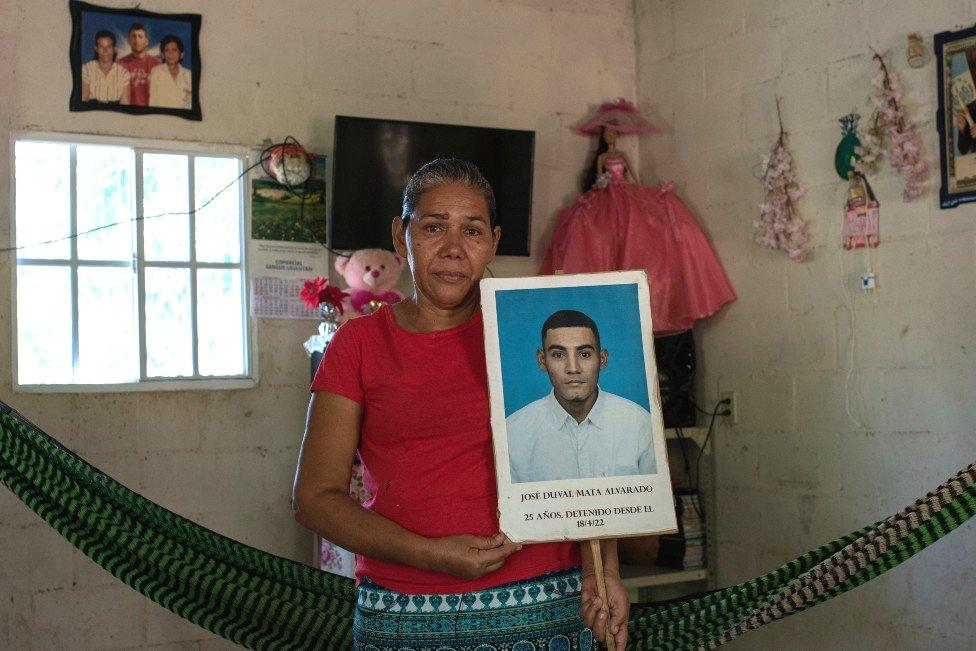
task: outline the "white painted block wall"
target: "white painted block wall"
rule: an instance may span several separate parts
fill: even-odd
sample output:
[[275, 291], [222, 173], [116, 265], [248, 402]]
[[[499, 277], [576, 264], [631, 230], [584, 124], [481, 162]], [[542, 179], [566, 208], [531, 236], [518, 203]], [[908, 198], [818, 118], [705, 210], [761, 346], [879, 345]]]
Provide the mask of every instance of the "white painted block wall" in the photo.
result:
[[[535, 184], [533, 202], [532, 257], [499, 259], [493, 267], [498, 276], [535, 273], [557, 209], [573, 198], [592, 144], [569, 130], [596, 101], [636, 95], [633, 4], [626, 0], [464, 0], [350, 0], [262, 2], [251, 0], [157, 0], [141, 4], [147, 10], [202, 13], [202, 123], [165, 116], [131, 116], [107, 112], [68, 113], [70, 79], [67, 52], [71, 21], [64, 0], [1, 0], [0, 5], [0, 131], [0, 242], [8, 242], [11, 213], [9, 133], [25, 129], [251, 145], [292, 135], [311, 149], [331, 155], [333, 117], [337, 114], [536, 130]], [[100, 468], [155, 501], [233, 538], [286, 557], [312, 563], [311, 534], [294, 523], [289, 506], [290, 489], [305, 412], [309, 366], [300, 344], [314, 331], [314, 323], [265, 319], [259, 322], [260, 387], [246, 391], [64, 395], [14, 395], [11, 390], [11, 257], [0, 257], [0, 396]], [[87, 560], [4, 489], [0, 491], [0, 649], [221, 648], [228, 645], [144, 599]], [[132, 2], [101, 0], [101, 5], [132, 6]]]
[[[648, 116], [666, 125], [664, 134], [640, 140], [644, 183], [671, 178], [712, 238], [740, 299], [697, 329], [700, 358], [699, 394], [711, 405], [722, 390], [738, 393], [739, 424], [722, 427], [716, 436], [720, 583], [727, 584], [754, 577], [813, 547], [895, 512], [976, 458], [976, 258], [976, 205], [941, 211], [937, 202], [936, 69], [931, 57], [933, 33], [970, 26], [976, 21], [975, 3], [854, 0], [636, 0], [638, 103]], [[976, 596], [976, 527], [972, 523], [890, 573], [851, 593], [799, 616], [748, 635], [731, 646], [746, 649], [972, 649], [976, 635], [972, 604]], [[855, 289], [867, 255], [839, 248], [846, 185], [833, 170], [834, 151], [841, 135], [837, 119], [855, 109], [868, 119], [867, 99], [876, 70], [869, 48], [892, 52], [892, 64], [907, 91], [906, 103], [923, 126], [926, 152], [935, 169], [929, 195], [911, 204], [901, 202], [902, 180], [888, 167], [871, 181], [881, 203], [881, 246], [871, 256], [879, 288], [868, 296]], [[783, 97], [783, 112], [800, 180], [810, 188], [800, 205], [816, 244], [812, 260], [799, 265], [750, 241], [762, 194], [757, 165], [777, 136], [775, 96]], [[911, 70], [905, 60], [906, 35], [919, 30], [931, 55], [926, 67]]]

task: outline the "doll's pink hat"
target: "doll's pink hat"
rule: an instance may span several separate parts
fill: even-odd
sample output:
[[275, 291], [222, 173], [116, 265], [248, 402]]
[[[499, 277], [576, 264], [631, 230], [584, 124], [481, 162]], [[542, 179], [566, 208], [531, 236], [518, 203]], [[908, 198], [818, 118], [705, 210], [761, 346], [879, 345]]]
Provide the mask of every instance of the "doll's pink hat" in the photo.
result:
[[609, 102], [601, 104], [595, 117], [591, 118], [576, 128], [577, 134], [593, 136], [599, 135], [601, 127], [614, 129], [619, 135], [626, 135], [646, 133], [658, 133], [660, 129], [647, 121], [638, 114], [634, 104], [621, 97], [614, 102]]

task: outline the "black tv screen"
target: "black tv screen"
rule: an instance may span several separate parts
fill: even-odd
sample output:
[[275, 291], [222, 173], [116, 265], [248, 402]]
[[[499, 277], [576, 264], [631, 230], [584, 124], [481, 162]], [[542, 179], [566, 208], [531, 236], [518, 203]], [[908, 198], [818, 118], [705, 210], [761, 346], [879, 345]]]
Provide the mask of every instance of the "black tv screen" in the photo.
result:
[[466, 159], [476, 164], [493, 187], [497, 205], [497, 222], [502, 232], [497, 254], [528, 256], [529, 247], [533, 168], [534, 132], [528, 131], [338, 116], [335, 123], [334, 172], [331, 215], [328, 224], [329, 247], [342, 250], [366, 248], [392, 248], [391, 225], [393, 217], [401, 214], [402, 192], [411, 175], [424, 163], [439, 157], [454, 157]]

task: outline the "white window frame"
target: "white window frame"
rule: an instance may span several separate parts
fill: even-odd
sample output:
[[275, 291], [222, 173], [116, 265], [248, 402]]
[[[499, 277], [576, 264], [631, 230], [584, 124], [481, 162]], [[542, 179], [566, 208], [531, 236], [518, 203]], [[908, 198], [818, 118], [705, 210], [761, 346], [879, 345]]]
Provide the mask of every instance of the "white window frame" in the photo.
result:
[[[20, 393], [94, 393], [154, 391], [231, 390], [253, 388], [258, 385], [257, 319], [251, 316], [250, 301], [250, 273], [247, 261], [247, 246], [251, 224], [250, 202], [247, 191], [250, 174], [243, 174], [239, 182], [240, 203], [243, 213], [240, 233], [241, 283], [245, 344], [245, 373], [239, 376], [160, 379], [146, 377], [145, 320], [144, 301], [145, 297], [144, 274], [146, 263], [143, 252], [142, 155], [152, 153], [206, 156], [231, 156], [240, 159], [242, 173], [252, 165], [251, 149], [241, 146], [53, 132], [13, 131], [10, 136], [10, 189], [11, 240], [16, 247], [21, 245], [16, 238], [16, 143], [20, 141], [46, 142], [73, 145], [111, 145], [129, 147], [135, 150], [135, 178], [136, 252], [138, 268], [138, 318], [140, 369], [140, 380], [129, 383], [82, 384], [19, 384], [18, 377], [17, 271], [20, 265], [15, 250], [11, 267], [12, 327], [11, 356], [13, 391]], [[189, 262], [171, 265], [190, 269], [192, 279], [199, 268], [227, 268], [226, 264], [198, 263], [192, 250]], [[75, 225], [76, 189], [72, 181], [71, 223]], [[189, 178], [189, 206], [195, 205], [193, 174]], [[196, 339], [196, 298], [194, 294], [192, 338]], [[164, 263], [153, 261], [152, 266], [170, 266]], [[79, 266], [76, 260], [69, 264]], [[129, 266], [125, 261], [119, 266]]]

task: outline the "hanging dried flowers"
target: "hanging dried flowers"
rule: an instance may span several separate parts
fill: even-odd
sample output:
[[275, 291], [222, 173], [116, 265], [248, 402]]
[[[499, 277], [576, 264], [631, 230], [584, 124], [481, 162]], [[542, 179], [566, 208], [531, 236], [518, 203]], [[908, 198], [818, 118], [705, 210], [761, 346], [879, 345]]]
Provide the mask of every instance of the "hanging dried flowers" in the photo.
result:
[[891, 166], [905, 178], [903, 201], [910, 202], [925, 194], [930, 173], [930, 168], [922, 153], [922, 139], [917, 125], [910, 117], [901, 99], [903, 94], [896, 77], [889, 71], [882, 56], [875, 51], [872, 58], [879, 63], [879, 71], [872, 83], [876, 89], [871, 101], [875, 108], [869, 127], [862, 140], [862, 146], [856, 150], [861, 159], [855, 164], [855, 169], [864, 174], [871, 174], [877, 171], [880, 159], [886, 156]]
[[779, 136], [773, 149], [762, 157], [762, 178], [765, 195], [763, 203], [759, 204], [760, 216], [754, 223], [756, 230], [755, 241], [765, 247], [787, 251], [791, 259], [798, 262], [804, 261], [809, 254], [808, 245], [807, 224], [799, 215], [796, 203], [805, 193], [805, 189], [796, 179], [792, 155], [787, 145], [787, 135], [783, 127], [779, 99], [777, 99], [777, 110], [780, 129]]

